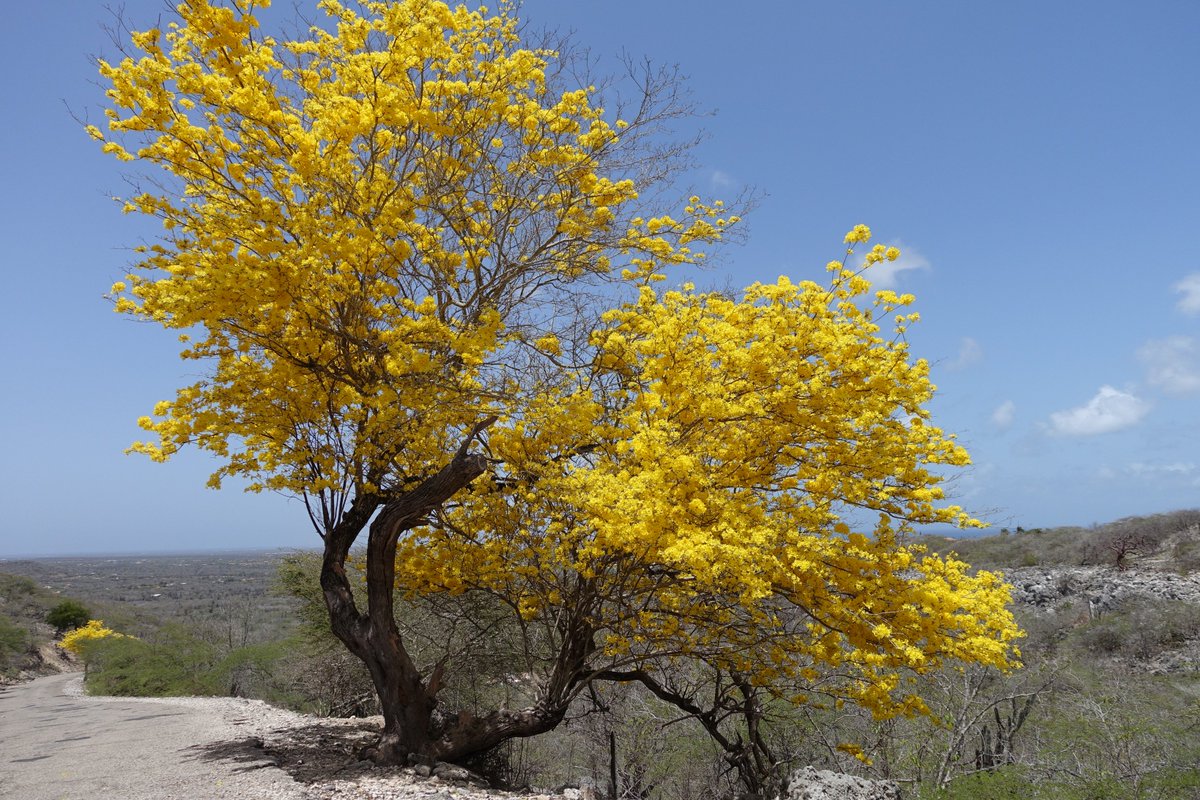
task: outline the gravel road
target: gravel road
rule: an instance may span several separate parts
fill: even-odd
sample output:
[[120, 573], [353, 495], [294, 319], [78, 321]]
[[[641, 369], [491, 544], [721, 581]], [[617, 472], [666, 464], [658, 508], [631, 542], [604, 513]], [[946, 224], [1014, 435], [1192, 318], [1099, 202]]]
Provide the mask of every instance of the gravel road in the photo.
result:
[[441, 764], [430, 778], [407, 768], [381, 768], [355, 760], [354, 752], [372, 738], [381, 721], [323, 719], [286, 712], [261, 702], [231, 698], [117, 698], [84, 696], [80, 673], [66, 673], [12, 686], [0, 686], [0, 798], [7, 800], [365, 800], [497, 800], [517, 797], [526, 800], [587, 800], [592, 792], [567, 789], [562, 795], [518, 794], [470, 786], [455, 777], [457, 768]]
[[[258, 704], [235, 704], [186, 698], [166, 700], [83, 697], [79, 673], [66, 673], [0, 689], [0, 797], [16, 800], [153, 800], [217, 798], [284, 800], [307, 798], [302, 786], [264, 757], [259, 763], [224, 760], [211, 747], [234, 738], [252, 738], [277, 710]], [[255, 710], [265, 712], [255, 720]]]

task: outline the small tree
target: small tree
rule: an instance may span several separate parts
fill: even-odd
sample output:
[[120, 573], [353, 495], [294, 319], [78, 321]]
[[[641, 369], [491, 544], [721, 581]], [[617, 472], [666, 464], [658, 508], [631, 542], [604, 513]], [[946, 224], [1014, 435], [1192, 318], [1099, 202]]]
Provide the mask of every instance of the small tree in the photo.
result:
[[114, 638], [129, 638], [124, 635], [105, 627], [102, 620], [90, 620], [66, 635], [61, 641], [61, 647], [77, 655], [83, 655], [88, 645], [93, 642]]
[[1130, 530], [1123, 530], [1115, 533], [1102, 544], [1110, 557], [1114, 566], [1121, 572], [1129, 568], [1129, 557], [1138, 555], [1146, 551], [1151, 545], [1150, 539], [1139, 532]]
[[[141, 421], [157, 440], [134, 447], [160, 461], [191, 444], [221, 459], [210, 485], [232, 476], [303, 498], [325, 546], [320, 581], [334, 635], [369, 668], [385, 718], [376, 759], [464, 759], [510, 738], [550, 731], [590, 684], [693, 657], [756, 685], [815, 683], [824, 669], [834, 669], [846, 695], [881, 713], [920, 708], [900, 676], [950, 657], [1003, 666], [1015, 628], [1004, 607], [1008, 591], [994, 576], [905, 548], [901, 538], [912, 523], [971, 522], [943, 499], [935, 466], [967, 464], [966, 452], [928, 421], [928, 365], [910, 358], [904, 339], [912, 297], [871, 291], [859, 265], [833, 261], [828, 282], [755, 284], [741, 298], [657, 285], [739, 221], [718, 202], [694, 197], [674, 210], [652, 204], [686, 152], [665, 138], [664, 124], [687, 114], [670, 73], [644, 72], [633, 100], [604, 110], [588, 82], [570, 85], [576, 64], [549, 50], [522, 48], [515, 18], [427, 0], [320, 4], [330, 19], [295, 41], [261, 35], [255, 13], [264, 0], [181, 3], [180, 23], [131, 35], [137, 54], [99, 67], [110, 87], [109, 132], [88, 128], [116, 158], [162, 168], [124, 206], [161, 219], [167, 232], [115, 291], [117, 310], [181, 331], [185, 358], [201, 361], [207, 374]], [[423, 659], [394, 603], [397, 591], [415, 602], [476, 598], [517, 635], [514, 670], [529, 687], [489, 709], [440, 709], [439, 693], [487, 630]], [[356, 596], [347, 565], [352, 546], [365, 531], [365, 600]], [[861, 225], [845, 238], [851, 249], [871, 236]], [[899, 254], [876, 245], [864, 266]]]
[[1104, 526], [1097, 534], [1084, 558], [1093, 563], [1110, 564], [1121, 572], [1127, 570], [1130, 565], [1130, 559], [1151, 551], [1160, 544], [1167, 534], [1166, 529], [1153, 524], [1156, 518], [1139, 519], [1135, 518], [1119, 520]]
[[75, 600], [64, 600], [53, 607], [47, 614], [46, 619], [47, 623], [53, 626], [60, 635], [66, 632], [84, 626], [91, 618], [91, 611]]

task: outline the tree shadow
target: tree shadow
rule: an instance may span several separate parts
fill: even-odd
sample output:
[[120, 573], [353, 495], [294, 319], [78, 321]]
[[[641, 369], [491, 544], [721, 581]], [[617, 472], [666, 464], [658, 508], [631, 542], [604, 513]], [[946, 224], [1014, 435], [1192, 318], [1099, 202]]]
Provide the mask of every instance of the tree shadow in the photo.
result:
[[277, 767], [284, 770], [297, 782], [306, 784], [379, 770], [369, 761], [360, 759], [359, 753], [379, 737], [378, 721], [321, 720], [304, 726], [277, 729], [264, 735], [218, 741], [186, 748], [194, 759], [213, 762], [227, 762], [235, 765], [234, 772], [245, 772], [268, 767]]

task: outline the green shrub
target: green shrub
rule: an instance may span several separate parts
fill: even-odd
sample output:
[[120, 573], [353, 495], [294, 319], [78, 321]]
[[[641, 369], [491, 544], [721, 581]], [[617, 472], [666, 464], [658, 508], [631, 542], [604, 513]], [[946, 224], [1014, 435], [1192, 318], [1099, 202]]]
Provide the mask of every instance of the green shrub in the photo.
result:
[[88, 665], [87, 684], [90, 692], [97, 694], [130, 696], [220, 695], [224, 687], [212, 668], [221, 660], [216, 648], [194, 635], [183, 625], [169, 624], [162, 627], [152, 638], [146, 639], [110, 637], [86, 643], [83, 656]]
[[302, 691], [294, 672], [298, 665], [294, 664], [298, 642], [292, 639], [240, 647], [232, 651], [213, 667], [211, 679], [224, 687], [223, 693], [233, 696], [260, 699], [300, 711], [309, 712], [319, 710]]
[[981, 772], [956, 779], [943, 789], [924, 789], [919, 796], [920, 800], [1038, 800], [1049, 795], [1043, 795], [1037, 786], [1026, 778], [1018, 768], [1009, 767], [990, 772]]
[[1187, 575], [1200, 571], [1200, 532], [1195, 529], [1190, 529], [1187, 535], [1183, 536], [1173, 546], [1171, 554], [1171, 562], [1178, 573], [1182, 575]]
[[54, 627], [59, 634], [83, 626], [92, 618], [91, 611], [80, 603], [73, 600], [64, 600], [52, 608], [46, 615], [46, 622]]
[[1170, 782], [1144, 782], [1140, 788], [1108, 776], [1036, 781], [1025, 775], [1019, 767], [1011, 766], [992, 772], [982, 772], [956, 779], [945, 789], [926, 789], [919, 794], [919, 800], [1152, 800], [1195, 800], [1197, 795], [1192, 793], [1196, 785], [1194, 775], [1172, 774]]
[[91, 640], [84, 644], [82, 655], [88, 666], [87, 685], [90, 693], [123, 696], [217, 696], [226, 695], [256, 698], [307, 711], [305, 700], [295, 689], [289, 664], [297, 643], [288, 640], [240, 647], [227, 651], [215, 644], [204, 629], [169, 622], [145, 638], [117, 637]]
[[3, 614], [0, 614], [0, 670], [6, 668], [14, 656], [24, 653], [30, 642], [30, 635], [28, 631]]
[[1127, 601], [1119, 610], [1104, 615], [1082, 626], [1072, 634], [1071, 639], [1089, 653], [1099, 655], [1118, 655], [1128, 658], [1145, 659], [1179, 646], [1188, 640], [1200, 637], [1200, 610], [1190, 604], [1166, 600]]
[[1144, 784], [1147, 797], [1160, 798], [1164, 800], [1194, 800], [1200, 796], [1200, 768], [1196, 769], [1167, 769], [1158, 774], [1151, 776]]
[[1118, 655], [1130, 640], [1131, 628], [1129, 619], [1125, 615], [1111, 614], [1092, 621], [1081, 627], [1074, 637], [1085, 651], [1093, 654], [1106, 655]]

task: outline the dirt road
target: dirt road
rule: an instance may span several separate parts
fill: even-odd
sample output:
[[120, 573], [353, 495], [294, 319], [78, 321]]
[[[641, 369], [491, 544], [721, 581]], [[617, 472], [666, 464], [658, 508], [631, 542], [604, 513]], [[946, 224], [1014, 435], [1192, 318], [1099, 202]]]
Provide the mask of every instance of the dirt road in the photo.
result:
[[79, 695], [80, 674], [47, 676], [22, 685], [0, 688], [0, 798], [15, 800], [200, 800], [228, 798], [251, 800], [302, 800], [306, 795], [291, 777], [268, 760], [246, 755], [254, 750], [235, 743], [253, 737], [261, 721], [254, 719], [254, 706], [232, 707], [173, 699], [88, 698]]

